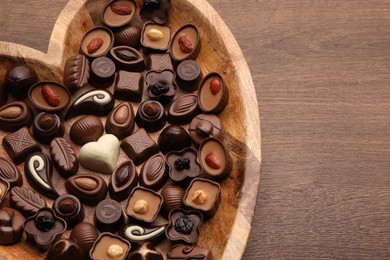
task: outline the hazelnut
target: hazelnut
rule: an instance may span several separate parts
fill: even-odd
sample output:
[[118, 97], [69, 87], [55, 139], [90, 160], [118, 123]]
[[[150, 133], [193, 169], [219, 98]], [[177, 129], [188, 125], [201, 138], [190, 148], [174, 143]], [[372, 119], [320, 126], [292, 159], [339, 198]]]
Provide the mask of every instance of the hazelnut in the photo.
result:
[[145, 214], [148, 210], [148, 202], [144, 200], [140, 199], [142, 200], [137, 200], [134, 205], [133, 208], [134, 212], [141, 214]]
[[61, 200], [58, 206], [61, 213], [66, 214], [72, 213], [74, 210], [76, 206], [75, 200], [68, 198], [65, 199]]
[[158, 41], [162, 39], [164, 35], [163, 36], [163, 32], [157, 29], [152, 29], [147, 32], [147, 37], [152, 41]]
[[192, 201], [196, 204], [200, 205], [204, 204], [207, 200], [207, 194], [202, 190], [196, 190], [191, 198], [191, 202]]
[[150, 117], [155, 117], [160, 111], [159, 107], [156, 103], [153, 102], [145, 104], [144, 109], [145, 114], [149, 116]]
[[44, 113], [40, 118], [39, 117], [38, 124], [42, 129], [47, 130], [51, 129], [55, 124], [56, 123], [56, 119], [54, 115], [48, 113]]
[[120, 246], [116, 244], [112, 244], [114, 245], [110, 245], [107, 249], [107, 254], [110, 258], [114, 259], [122, 255], [123, 255], [124, 251], [124, 249]]

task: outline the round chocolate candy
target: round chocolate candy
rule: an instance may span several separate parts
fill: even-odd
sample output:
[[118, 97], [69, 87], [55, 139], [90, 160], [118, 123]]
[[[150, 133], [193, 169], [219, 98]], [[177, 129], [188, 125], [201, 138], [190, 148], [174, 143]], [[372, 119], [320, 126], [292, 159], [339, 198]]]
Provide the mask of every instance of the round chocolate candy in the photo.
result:
[[178, 151], [183, 149], [183, 148], [191, 146], [191, 139], [189, 135], [183, 127], [175, 125], [170, 125], [163, 129], [163, 130], [159, 136], [158, 141], [158, 145], [161, 151], [165, 154], [171, 151]]
[[151, 189], [155, 191], [159, 190], [164, 185], [168, 178], [168, 168], [165, 162], [165, 157], [162, 153], [158, 153], [149, 158], [144, 164], [141, 169], [140, 174], [140, 185], [147, 188]]
[[164, 109], [163, 105], [159, 102], [154, 100], [144, 100], [138, 107], [137, 113], [135, 119], [137, 124], [140, 128], [144, 128], [147, 132], [154, 132], [158, 131], [163, 128], [166, 122], [166, 118]]
[[110, 199], [105, 199], [98, 204], [95, 209], [94, 216], [94, 221], [95, 225], [99, 231], [104, 232], [110, 232], [114, 233], [119, 230], [119, 229], [124, 222], [124, 216], [121, 205], [117, 201]]
[[44, 144], [49, 144], [54, 138], [63, 136], [65, 132], [65, 127], [59, 116], [53, 113], [41, 112], [35, 117], [32, 130], [33, 135], [35, 139]]
[[54, 202], [52, 206], [53, 209], [56, 214], [67, 222], [67, 229], [71, 229], [77, 224], [84, 220], [85, 213], [84, 208], [77, 197], [74, 196], [69, 194], [65, 194], [57, 198]]
[[141, 31], [142, 31], [140, 27], [139, 26], [135, 24], [130, 24], [132, 25], [125, 26], [121, 28], [117, 31], [115, 33], [115, 46], [127, 46], [135, 48], [139, 46], [140, 45]]
[[19, 99], [24, 99], [27, 95], [29, 88], [33, 85], [38, 82], [38, 76], [33, 68], [26, 64], [18, 64], [7, 71], [4, 82], [5, 88], [15, 97]]
[[122, 102], [115, 107], [110, 113], [107, 118], [105, 126], [106, 133], [115, 135], [118, 139], [122, 139], [128, 136], [133, 133], [135, 123], [134, 118], [134, 112], [132, 107], [130, 103], [126, 102]]
[[138, 183], [138, 175], [136, 171], [136, 168], [132, 160], [128, 160], [118, 165], [112, 174], [110, 180], [108, 187], [109, 194], [111, 198], [117, 201], [121, 201], [125, 200], [129, 196], [133, 189]]
[[196, 61], [192, 60], [185, 60], [181, 62], [180, 62], [176, 70], [177, 80], [176, 78], [177, 82], [179, 88], [185, 91], [190, 92], [197, 90], [199, 86], [199, 84], [202, 78], [202, 73], [201, 69], [199, 65]]
[[0, 130], [12, 132], [16, 131], [24, 126], [28, 126], [32, 123], [33, 119], [32, 112], [30, 108], [25, 102], [21, 101], [14, 101], [4, 105], [4, 106], [0, 107]]
[[162, 188], [161, 192], [162, 198], [163, 196], [162, 212], [167, 216], [171, 210], [177, 208], [181, 208], [183, 205], [183, 199], [185, 192], [183, 188], [177, 185], [171, 184], [167, 184]]
[[98, 88], [106, 88], [112, 85], [115, 79], [115, 75], [116, 67], [114, 63], [110, 58], [106, 57], [98, 57], [93, 60], [91, 66], [91, 71], [90, 78], [89, 82], [94, 86]]

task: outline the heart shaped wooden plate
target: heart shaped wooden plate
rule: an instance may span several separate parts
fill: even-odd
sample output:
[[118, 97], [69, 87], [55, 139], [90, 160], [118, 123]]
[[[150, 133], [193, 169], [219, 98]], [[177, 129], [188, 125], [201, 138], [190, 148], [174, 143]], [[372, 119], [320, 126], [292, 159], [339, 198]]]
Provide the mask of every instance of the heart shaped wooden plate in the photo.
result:
[[[215, 259], [241, 259], [249, 236], [260, 180], [260, 164], [261, 160], [260, 147], [260, 126], [256, 96], [250, 72], [244, 57], [236, 41], [227, 27], [215, 10], [205, 0], [174, 0], [172, 4], [169, 23], [173, 32], [183, 25], [189, 23], [195, 24], [199, 28], [201, 39], [201, 50], [197, 60], [201, 67], [204, 75], [210, 72], [217, 72], [221, 74], [229, 89], [229, 102], [226, 108], [219, 116], [225, 130], [224, 144], [228, 149], [234, 161], [234, 166], [230, 177], [221, 183], [222, 191], [222, 198], [220, 206], [215, 216], [203, 224], [198, 245], [211, 249]], [[61, 13], [54, 27], [47, 53], [43, 53], [25, 46], [0, 41], [0, 78], [4, 78], [7, 69], [15, 63], [24, 62], [30, 65], [36, 70], [41, 81], [49, 80], [62, 83], [62, 77], [65, 60], [79, 52], [79, 45], [85, 32], [94, 26], [101, 24], [101, 13], [108, 0], [93, 1], [71, 0]], [[0, 246], [0, 259], [33, 259], [44, 258], [45, 253], [39, 251], [26, 241], [25, 234], [20, 242], [12, 246]], [[60, 194], [66, 193], [63, 185], [64, 181], [55, 171], [53, 183]], [[164, 253], [168, 251], [171, 245], [169, 241], [165, 240], [156, 248]], [[87, 207], [86, 221], [93, 222], [93, 208]], [[9, 158], [4, 149], [0, 145], [0, 156]], [[76, 118], [66, 122], [67, 130]], [[0, 130], [0, 142], [7, 133]], [[23, 173], [23, 163], [17, 166]], [[127, 157], [121, 152], [120, 161]], [[3, 202], [3, 207], [9, 203], [8, 199]], [[52, 200], [47, 199], [48, 205], [52, 205]], [[152, 136], [156, 141], [158, 132]], [[72, 143], [78, 153], [79, 147]], [[68, 238], [69, 231], [62, 236]], [[64, 137], [70, 140], [67, 132]], [[81, 168], [80, 171], [88, 172], [88, 170]], [[46, 153], [48, 147], [43, 146]], [[133, 104], [135, 110], [138, 104]], [[161, 218], [160, 222], [167, 221]], [[108, 175], [102, 176], [108, 179]], [[28, 186], [26, 180], [24, 185]]]

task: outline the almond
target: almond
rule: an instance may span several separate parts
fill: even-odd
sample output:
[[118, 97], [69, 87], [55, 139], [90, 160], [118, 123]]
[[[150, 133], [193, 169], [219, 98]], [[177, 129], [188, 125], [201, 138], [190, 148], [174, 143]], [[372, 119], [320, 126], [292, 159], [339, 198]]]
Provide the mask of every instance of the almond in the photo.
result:
[[13, 106], [9, 107], [4, 109], [5, 110], [0, 111], [0, 117], [7, 118], [7, 119], [11, 119], [19, 117], [22, 113], [22, 109], [18, 106]]
[[60, 100], [57, 93], [56, 92], [52, 87], [48, 85], [44, 85], [43, 87], [42, 85], [42, 95], [44, 99], [49, 105], [53, 107], [57, 107], [60, 103]]
[[93, 54], [102, 47], [102, 46], [104, 42], [102, 38], [100, 38], [96, 37], [91, 40], [87, 46], [87, 50], [88, 54]]
[[210, 90], [213, 95], [217, 95], [220, 92], [221, 88], [221, 83], [219, 79], [217, 78], [213, 78], [210, 82]]
[[113, 13], [120, 15], [128, 15], [132, 13], [132, 8], [129, 6], [124, 4], [118, 3], [112, 3], [110, 7]]
[[220, 169], [220, 161], [216, 154], [212, 152], [211, 152], [207, 154], [205, 158], [205, 161], [208, 166], [213, 169], [216, 170]]
[[91, 191], [97, 188], [98, 185], [96, 181], [90, 178], [82, 177], [80, 178], [76, 178], [74, 181], [77, 186], [82, 189], [86, 190]]
[[191, 42], [185, 34], [178, 39], [178, 41], [180, 49], [183, 53], [189, 53], [193, 51], [193, 47]]
[[114, 119], [116, 123], [121, 124], [125, 123], [129, 116], [128, 106], [123, 105], [116, 111], [114, 115]]

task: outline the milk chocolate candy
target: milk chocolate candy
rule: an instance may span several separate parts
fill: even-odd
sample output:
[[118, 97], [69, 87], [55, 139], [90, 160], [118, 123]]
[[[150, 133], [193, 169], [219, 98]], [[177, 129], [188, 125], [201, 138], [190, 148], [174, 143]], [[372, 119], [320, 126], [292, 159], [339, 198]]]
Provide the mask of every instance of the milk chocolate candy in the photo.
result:
[[140, 128], [144, 128], [148, 132], [155, 132], [161, 130], [164, 126], [166, 122], [166, 117], [163, 105], [156, 100], [146, 100], [141, 102], [138, 108], [135, 120], [137, 124]]
[[165, 233], [166, 225], [157, 226], [153, 227], [144, 227], [139, 225], [133, 224], [132, 224], [125, 227], [122, 232], [124, 237], [132, 243], [137, 244], [148, 242], [155, 244], [159, 243], [165, 237]]
[[199, 146], [201, 142], [205, 139], [209, 137], [213, 137], [222, 140], [223, 136], [222, 133], [222, 127], [221, 122], [218, 116], [211, 114], [199, 114], [192, 120], [188, 128], [189, 133], [192, 140], [195, 145]]
[[29, 89], [28, 96], [30, 102], [37, 111], [56, 112], [62, 111], [69, 104], [71, 99], [71, 95], [68, 89], [64, 86], [58, 83], [54, 82], [45, 81], [43, 82], [39, 82], [35, 84]]
[[174, 70], [173, 63], [172, 65], [171, 57], [169, 53], [152, 53], [147, 56], [146, 61], [147, 66], [148, 70], [155, 70], [155, 71], [168, 69], [173, 70]]
[[173, 124], [182, 125], [190, 123], [193, 118], [200, 112], [200, 109], [198, 108], [197, 97], [195, 94], [185, 94], [187, 95], [182, 95], [173, 101], [169, 108], [168, 112], [167, 119], [170, 124]]
[[106, 133], [115, 135], [118, 139], [122, 139], [128, 136], [133, 132], [135, 124], [135, 118], [133, 109], [130, 103], [126, 102], [122, 102], [115, 107], [108, 116], [106, 122], [105, 127]]
[[22, 213], [25, 217], [29, 217], [37, 213], [40, 208], [46, 207], [46, 202], [39, 194], [32, 190], [24, 187], [20, 187], [16, 186], [11, 189], [10, 194], [10, 203], [11, 207], [16, 209]]
[[97, 175], [85, 173], [79, 173], [79, 174], [72, 176], [66, 180], [65, 185], [67, 192], [77, 197], [83, 203], [90, 205], [96, 205], [106, 197], [107, 193], [107, 186], [105, 180], [101, 177]]
[[110, 51], [110, 56], [114, 62], [116, 66], [117, 70], [124, 70], [134, 72], [142, 72], [145, 68], [145, 62], [143, 57], [141, 53], [137, 52], [139, 51], [129, 46], [115, 46], [117, 47], [113, 47]]
[[105, 90], [99, 90], [93, 89], [86, 92], [75, 99], [73, 103], [68, 110], [66, 115], [66, 119], [79, 115], [84, 114], [90, 114], [100, 116], [104, 116], [108, 115], [113, 108], [115, 103], [114, 98], [111, 93]]
[[146, 22], [143, 27], [141, 34], [141, 44], [145, 53], [155, 52], [159, 53], [163, 53], [167, 51], [170, 45], [171, 39], [171, 28], [168, 26], [162, 25], [152, 22]]
[[170, 52], [172, 59], [178, 62], [182, 61], [186, 59], [195, 59], [200, 51], [200, 38], [199, 33], [197, 27], [193, 24], [187, 24], [179, 28], [172, 38], [172, 42], [170, 48]]
[[171, 4], [171, 0], [144, 0], [140, 11], [140, 16], [143, 20], [152, 21], [157, 22], [155, 23], [163, 24], [167, 23], [167, 22], [169, 18], [169, 12]]
[[12, 132], [16, 131], [24, 126], [28, 126], [32, 123], [33, 119], [32, 113], [30, 108], [25, 102], [19, 101], [15, 101], [7, 104], [1, 107], [0, 108], [0, 130]]
[[91, 64], [91, 71], [90, 78], [89, 82], [94, 86], [98, 88], [107, 88], [113, 84], [115, 77], [115, 75], [116, 67], [114, 63], [110, 58], [106, 57], [98, 57], [93, 60]]
[[185, 193], [184, 189], [180, 186], [172, 184], [167, 184], [162, 188], [161, 192], [162, 198], [163, 196], [162, 212], [164, 216], [168, 216], [169, 213], [172, 209], [179, 208], [183, 207], [183, 198]]
[[200, 247], [195, 245], [178, 244], [174, 246], [168, 251], [167, 256], [167, 260], [191, 259], [208, 260], [213, 260], [212, 253], [209, 249]]
[[43, 150], [35, 141], [32, 137], [27, 127], [23, 127], [15, 132], [7, 135], [4, 137], [2, 143], [3, 147], [15, 164], [18, 164], [26, 160], [27, 157], [32, 153], [37, 152]]
[[110, 1], [106, 6], [103, 12], [102, 20], [105, 25], [112, 28], [116, 28], [121, 27], [129, 23], [137, 12], [137, 6], [135, 2], [134, 1], [124, 0], [119, 0], [117, 1], [113, 0], [115, 1]]
[[69, 136], [72, 141], [77, 145], [81, 146], [89, 142], [96, 141], [103, 135], [104, 131], [103, 123], [101, 121], [97, 116], [93, 115], [87, 115], [80, 118], [73, 123], [69, 131]]
[[167, 238], [173, 242], [183, 242], [191, 244], [196, 243], [200, 235], [200, 228], [203, 222], [203, 216], [199, 211], [195, 210], [191, 210], [187, 211], [183, 209], [173, 209], [169, 214], [169, 224], [166, 230], [166, 234]]
[[58, 193], [54, 188], [52, 182], [53, 166], [49, 156], [41, 152], [37, 152], [28, 156], [25, 162], [24, 166], [24, 170], [26, 178], [30, 185], [36, 189], [39, 192], [45, 196], [52, 198], [58, 198]]
[[182, 183], [187, 183], [191, 179], [197, 177], [201, 174], [201, 168], [197, 160], [197, 151], [191, 147], [187, 147], [180, 151], [172, 151], [166, 154], [166, 161], [169, 168], [169, 175], [171, 179], [175, 182]]
[[171, 101], [175, 95], [177, 91], [177, 86], [175, 81], [176, 75], [174, 71], [170, 70], [165, 70], [161, 71], [150, 71], [146, 72], [145, 76], [145, 80], [146, 92], [149, 98], [160, 101], [162, 103], [167, 103]]
[[10, 184], [10, 187], [17, 186], [22, 186], [23, 184], [23, 179], [21, 174], [19, 170], [14, 163], [10, 160], [6, 158], [2, 157], [0, 157], [0, 179], [2, 179], [6, 181]]
[[12, 95], [18, 99], [22, 99], [26, 98], [29, 88], [33, 85], [38, 82], [38, 77], [34, 69], [30, 66], [26, 64], [18, 64], [13, 67], [7, 71], [4, 82], [5, 87]]
[[178, 151], [191, 146], [191, 140], [188, 134], [184, 128], [180, 126], [176, 125], [170, 125], [166, 127], [165, 127], [161, 133], [160, 134], [158, 140], [158, 145], [162, 153], [166, 154], [171, 151]]
[[118, 260], [122, 260], [126, 259], [129, 251], [130, 251], [131, 245], [128, 241], [119, 236], [113, 234], [111, 233], [105, 232], [100, 234], [100, 235], [94, 243], [89, 255], [91, 259], [96, 260], [110, 260], [114, 259]]
[[117, 201], [122, 201], [128, 198], [134, 187], [136, 187], [138, 183], [138, 175], [136, 171], [136, 168], [132, 160], [127, 160], [118, 165], [112, 174], [110, 180], [108, 187], [109, 194], [111, 198]]
[[5, 180], [0, 177], [0, 205], [4, 199], [5, 199], [10, 188], [10, 186], [9, 182]]
[[72, 240], [67, 238], [62, 238], [53, 244], [49, 250], [45, 258], [45, 260], [70, 260], [68, 259], [77, 260], [83, 260], [84, 258], [83, 252], [81, 248]]
[[130, 195], [125, 211], [127, 215], [131, 218], [148, 223], [150, 223], [154, 221], [160, 211], [162, 203], [162, 199], [161, 195], [152, 190], [141, 187], [136, 187]]
[[165, 156], [160, 153], [154, 155], [147, 160], [142, 167], [139, 175], [140, 179], [139, 181], [141, 186], [157, 191], [164, 185], [168, 178], [168, 168], [165, 162]]
[[134, 250], [134, 251], [130, 253], [127, 259], [131, 259], [148, 260], [163, 260], [164, 258], [161, 252], [157, 251], [153, 245], [149, 242], [145, 242], [141, 244]]
[[105, 199], [98, 204], [95, 209], [94, 216], [94, 223], [98, 230], [102, 232], [110, 232], [114, 233], [119, 230], [119, 229], [124, 223], [124, 214], [121, 205], [117, 201], [110, 199]]
[[64, 194], [66, 195], [59, 196], [54, 202], [52, 206], [53, 209], [57, 216], [61, 217], [62, 218], [66, 221], [67, 225], [67, 229], [71, 229], [77, 224], [83, 221], [83, 220], [85, 216], [85, 211], [83, 206], [80, 202], [78, 198], [74, 196], [69, 194]]
[[70, 235], [69, 239], [73, 240], [79, 246], [83, 253], [84, 257], [83, 259], [85, 259], [89, 258], [89, 252], [97, 238], [98, 238], [98, 233], [94, 225], [88, 222], [81, 222], [74, 227], [71, 232]]
[[140, 45], [141, 29], [138, 25], [134, 24], [131, 24], [127, 26], [124, 26], [115, 32], [114, 37], [115, 35], [115, 46], [128, 46], [133, 48], [137, 48]]
[[63, 83], [71, 92], [81, 88], [87, 84], [89, 80], [90, 74], [90, 64], [86, 56], [82, 54], [78, 54], [67, 59], [64, 69]]
[[98, 26], [93, 28], [86, 32], [81, 41], [80, 49], [82, 54], [86, 55], [89, 58], [94, 58], [104, 56], [107, 54], [112, 47], [114, 43], [114, 37], [113, 33], [109, 28], [102, 26]]
[[178, 66], [177, 65], [176, 73], [177, 77], [176, 80], [179, 87], [181, 89], [184, 91], [189, 92], [195, 91], [197, 90], [202, 79], [202, 72], [200, 66], [196, 61], [192, 60], [185, 60], [181, 62], [180, 62]]
[[25, 219], [17, 210], [8, 207], [0, 208], [0, 245], [10, 245], [16, 243], [20, 240], [22, 236], [24, 231], [23, 226]]
[[35, 117], [32, 130], [33, 135], [35, 139], [44, 144], [49, 144], [53, 139], [57, 137], [61, 137], [64, 135], [65, 129], [64, 125], [60, 118], [57, 114], [45, 112], [41, 112]]
[[122, 141], [121, 146], [122, 149], [126, 154], [134, 163], [136, 165], [140, 164], [146, 160], [151, 156], [158, 153], [158, 146], [154, 141], [147, 133], [144, 128], [140, 128], [140, 129]]
[[115, 88], [114, 92], [115, 98], [128, 101], [136, 102], [140, 102], [142, 99], [143, 90], [144, 86], [143, 78], [143, 74], [139, 72], [132, 72], [124, 71], [120, 70], [116, 79]]
[[228, 90], [224, 82], [222, 77], [217, 73], [210, 73], [205, 76], [200, 85], [198, 93], [198, 103], [201, 110], [206, 113], [218, 114], [223, 111], [226, 106], [228, 102], [229, 95]]
[[60, 137], [56, 137], [50, 144], [50, 152], [53, 163], [58, 172], [65, 178], [67, 178], [76, 174], [79, 168], [78, 158], [73, 148], [66, 139]]

